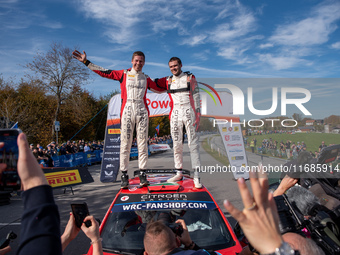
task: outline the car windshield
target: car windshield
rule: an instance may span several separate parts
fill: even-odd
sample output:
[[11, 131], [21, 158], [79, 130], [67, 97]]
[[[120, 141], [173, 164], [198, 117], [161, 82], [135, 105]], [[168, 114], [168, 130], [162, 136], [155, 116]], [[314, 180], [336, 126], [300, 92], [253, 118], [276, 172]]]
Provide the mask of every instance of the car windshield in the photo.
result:
[[109, 215], [101, 234], [104, 251], [126, 254], [142, 254], [144, 248], [143, 241], [146, 225], [146, 224], [152, 220], [159, 220], [161, 219], [170, 223], [174, 222], [178, 219], [184, 219], [187, 225], [192, 240], [199, 246], [208, 250], [218, 250], [227, 248], [233, 246], [235, 244], [221, 215], [216, 207], [212, 209], [191, 209], [153, 210], [142, 210], [117, 212], [113, 209]]

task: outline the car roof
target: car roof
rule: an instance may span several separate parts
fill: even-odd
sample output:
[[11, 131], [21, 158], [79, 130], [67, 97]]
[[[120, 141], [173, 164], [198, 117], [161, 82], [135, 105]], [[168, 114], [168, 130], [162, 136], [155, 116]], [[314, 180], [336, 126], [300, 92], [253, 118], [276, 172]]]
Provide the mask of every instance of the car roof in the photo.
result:
[[190, 171], [186, 170], [182, 170], [184, 176], [182, 181], [171, 183], [167, 183], [167, 181], [172, 175], [176, 173], [176, 170], [168, 169], [153, 169], [151, 170], [146, 170], [147, 180], [151, 183], [146, 187], [140, 187], [140, 181], [138, 175], [140, 171], [135, 171], [134, 174], [135, 176], [129, 180], [129, 185], [128, 189], [121, 189], [121, 194], [143, 194], [157, 192], [157, 193], [164, 192], [169, 192], [173, 193], [175, 192], [180, 193], [184, 193], [197, 192], [208, 191], [204, 186], [202, 188], [198, 189], [194, 187], [194, 183], [193, 178], [190, 177]]

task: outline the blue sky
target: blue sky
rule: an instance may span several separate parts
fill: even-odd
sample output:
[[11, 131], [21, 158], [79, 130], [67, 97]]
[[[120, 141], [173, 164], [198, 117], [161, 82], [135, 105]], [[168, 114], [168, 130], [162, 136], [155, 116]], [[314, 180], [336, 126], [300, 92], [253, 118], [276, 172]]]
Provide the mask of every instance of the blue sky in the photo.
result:
[[[153, 78], [170, 75], [167, 63], [170, 57], [177, 56], [183, 60], [183, 70], [190, 70], [198, 78], [335, 78], [339, 77], [340, 63], [340, 1], [292, 0], [283, 1], [261, 0], [234, 1], [222, 0], [203, 1], [199, 0], [174, 1], [158, 0], [36, 0], [1, 0], [0, 5], [0, 57], [1, 61], [0, 74], [6, 79], [14, 78], [18, 80], [23, 77], [25, 71], [20, 65], [31, 62], [38, 51], [44, 52], [48, 50], [52, 42], [60, 42], [66, 46], [86, 51], [90, 60], [98, 65], [112, 69], [123, 69], [131, 67], [131, 53], [136, 50], [142, 50], [146, 55], [146, 62], [143, 71]], [[334, 114], [340, 115], [339, 83], [332, 80], [332, 86], [316, 83], [309, 83], [306, 88], [311, 91], [312, 99], [310, 110], [313, 118], [322, 118]], [[96, 95], [104, 95], [111, 91], [119, 88], [119, 83], [94, 76], [86, 88]], [[263, 104], [271, 95], [271, 89], [265, 92], [254, 85], [254, 99], [258, 98], [257, 107], [267, 109]], [[241, 87], [245, 94], [247, 87]], [[293, 109], [288, 115], [298, 111]]]

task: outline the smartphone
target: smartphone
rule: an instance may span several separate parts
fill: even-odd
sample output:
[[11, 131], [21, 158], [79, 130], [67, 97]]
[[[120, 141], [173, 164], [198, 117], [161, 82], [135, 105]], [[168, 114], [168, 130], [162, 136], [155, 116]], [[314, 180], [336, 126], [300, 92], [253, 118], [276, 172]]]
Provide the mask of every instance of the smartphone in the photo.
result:
[[0, 241], [0, 249], [2, 249], [6, 247], [10, 244], [11, 239], [16, 239], [17, 237], [17, 235], [12, 231], [11, 231], [7, 234], [6, 239]]
[[[85, 201], [84, 203], [80, 204], [71, 204], [72, 212], [75, 218], [75, 223], [78, 228], [80, 228], [85, 219], [89, 214], [88, 206], [87, 205]], [[86, 227], [92, 226], [91, 225], [91, 221], [86, 221], [85, 223]]]
[[0, 176], [0, 189], [5, 190], [10, 190], [8, 189], [16, 190], [20, 189], [21, 185], [20, 179], [17, 170], [17, 165], [19, 153], [17, 142], [17, 138], [21, 131], [20, 129], [0, 129], [0, 142], [4, 142], [4, 147], [0, 148], [0, 163], [5, 163], [7, 166]]

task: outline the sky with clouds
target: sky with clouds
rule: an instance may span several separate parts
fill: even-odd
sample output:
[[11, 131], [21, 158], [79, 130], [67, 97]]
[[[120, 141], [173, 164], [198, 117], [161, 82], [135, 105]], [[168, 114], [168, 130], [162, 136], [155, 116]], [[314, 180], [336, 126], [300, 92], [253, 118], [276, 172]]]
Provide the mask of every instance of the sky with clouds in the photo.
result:
[[[37, 52], [46, 52], [53, 42], [60, 42], [67, 47], [85, 50], [91, 61], [106, 68], [119, 70], [131, 67], [131, 53], [136, 50], [142, 50], [146, 55], [146, 62], [143, 71], [153, 78], [170, 75], [167, 63], [171, 56], [179, 56], [183, 62], [183, 70], [190, 70], [198, 79], [203, 78], [338, 78], [340, 67], [340, 1], [298, 0], [277, 1], [267, 0], [250, 1], [222, 0], [203, 1], [199, 0], [131, 0], [127, 1], [121, 0], [1, 0], [0, 5], [0, 57], [1, 61], [0, 74], [5, 79], [21, 79], [25, 72], [22, 65], [32, 61]], [[304, 86], [311, 92], [310, 110], [313, 118], [322, 118], [334, 114], [340, 115], [339, 79], [331, 79], [326, 82], [313, 80]], [[250, 81], [238, 85], [246, 93], [249, 86], [254, 87], [255, 106], [265, 109], [270, 108], [265, 103], [271, 99], [271, 88], [257, 83], [253, 85]], [[92, 81], [85, 87], [96, 95], [104, 95], [111, 91], [119, 88], [119, 83], [93, 76]], [[288, 83], [287, 87], [297, 85]], [[290, 114], [299, 110], [294, 108]]]

